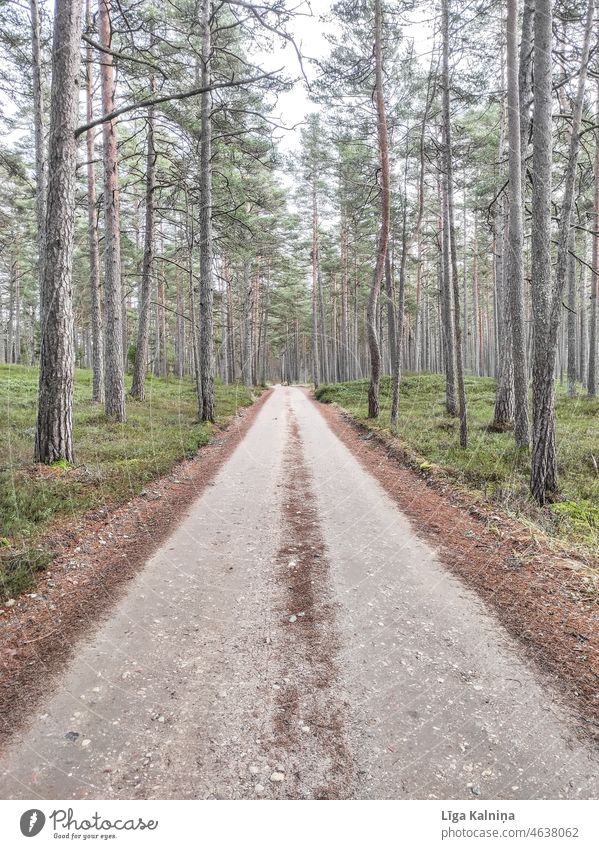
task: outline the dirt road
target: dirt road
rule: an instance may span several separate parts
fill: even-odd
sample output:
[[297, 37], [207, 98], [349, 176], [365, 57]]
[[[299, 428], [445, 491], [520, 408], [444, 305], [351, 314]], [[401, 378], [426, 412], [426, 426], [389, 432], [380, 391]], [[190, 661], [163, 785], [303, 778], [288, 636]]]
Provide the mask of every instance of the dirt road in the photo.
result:
[[248, 434], [170, 538], [133, 582], [108, 619], [80, 647], [68, 671], [0, 761], [0, 798], [596, 798], [599, 787], [599, 756], [576, 738], [569, 718], [534, 671], [520, 659], [518, 647], [472, 592], [451, 575], [370, 475], [336, 437], [309, 398], [298, 388], [277, 388], [260, 412]]

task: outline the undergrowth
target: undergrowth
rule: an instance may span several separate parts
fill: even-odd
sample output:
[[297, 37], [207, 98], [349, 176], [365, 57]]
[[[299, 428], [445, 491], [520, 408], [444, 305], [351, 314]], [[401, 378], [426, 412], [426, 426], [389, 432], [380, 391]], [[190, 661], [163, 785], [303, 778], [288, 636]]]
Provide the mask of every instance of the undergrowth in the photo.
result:
[[[74, 465], [62, 461], [42, 467], [32, 463], [35, 427], [38, 371], [31, 367], [2, 365], [0, 369], [0, 600], [9, 598], [31, 585], [35, 573], [49, 565], [53, 554], [39, 547], [38, 541], [57, 521], [109, 503], [123, 503], [140, 493], [150, 481], [169, 472], [178, 461], [194, 456], [209, 439], [214, 426], [198, 422], [194, 386], [191, 380], [163, 379], [148, 376], [144, 403], [127, 398], [127, 422], [117, 423], [106, 420], [101, 406], [91, 403], [91, 371], [76, 370], [74, 409], [74, 437], [76, 460]], [[252, 390], [244, 386], [216, 384], [218, 424], [224, 424], [239, 408], [252, 403]]]

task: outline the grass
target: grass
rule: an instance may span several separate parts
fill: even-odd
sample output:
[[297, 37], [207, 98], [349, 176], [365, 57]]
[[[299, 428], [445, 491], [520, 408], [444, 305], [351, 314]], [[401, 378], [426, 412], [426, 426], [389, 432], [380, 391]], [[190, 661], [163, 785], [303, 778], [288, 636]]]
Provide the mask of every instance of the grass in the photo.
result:
[[[498, 501], [542, 524], [544, 529], [565, 540], [596, 549], [599, 543], [599, 400], [582, 397], [571, 399], [558, 387], [556, 403], [558, 466], [562, 500], [543, 511], [537, 510], [528, 500], [529, 459], [515, 449], [512, 432], [496, 433], [487, 429], [493, 415], [495, 382], [492, 378], [467, 377], [465, 381], [469, 422], [469, 448], [461, 449], [459, 445], [459, 422], [446, 415], [444, 404], [445, 381], [443, 375], [411, 374], [402, 378], [398, 435], [423, 470], [447, 475], [494, 501]], [[315, 394], [323, 402], [335, 402], [370, 427], [389, 431], [390, 379], [384, 377], [381, 387], [381, 414], [378, 421], [367, 420], [367, 399], [368, 381], [364, 380], [320, 387]]]
[[[48, 567], [52, 555], [40, 543], [41, 536], [57, 521], [109, 503], [123, 503], [141, 492], [150, 481], [169, 472], [178, 461], [193, 456], [210, 438], [212, 425], [197, 422], [195, 387], [191, 381], [148, 377], [145, 402], [127, 400], [127, 423], [107, 422], [100, 406], [91, 404], [91, 371], [77, 370], [75, 380], [74, 419], [75, 466], [62, 462], [41, 469], [32, 463], [36, 413], [37, 368], [0, 365], [0, 599], [9, 598], [31, 585], [34, 573]], [[239, 385], [216, 384], [218, 423], [223, 424], [241, 407], [250, 405], [253, 397], [250, 389]]]

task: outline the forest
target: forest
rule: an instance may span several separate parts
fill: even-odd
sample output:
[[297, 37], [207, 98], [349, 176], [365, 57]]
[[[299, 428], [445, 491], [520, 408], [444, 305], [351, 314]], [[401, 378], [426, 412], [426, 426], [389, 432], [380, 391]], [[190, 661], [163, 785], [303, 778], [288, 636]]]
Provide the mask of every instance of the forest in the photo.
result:
[[[596, 799], [599, 793], [599, 565], [599, 48], [596, 0], [24, 0], [0, 0], [0, 799], [155, 799], [464, 800], [481, 815], [483, 800], [539, 800]], [[296, 830], [267, 821], [260, 845], [306, 846], [308, 818]], [[380, 826], [372, 816], [364, 839], [343, 813], [328, 843], [362, 846]], [[232, 816], [214, 826], [223, 847], [250, 839], [246, 819]], [[551, 803], [543, 825], [574, 826], [579, 821]], [[23, 836], [44, 825], [34, 807], [20, 817]], [[412, 845], [440, 845], [421, 837], [440, 818], [424, 817]], [[246, 829], [235, 841], [220, 839], [232, 827]]]
[[[251, 398], [252, 388], [280, 382], [311, 384], [321, 400], [336, 401], [361, 418], [402, 437], [427, 466], [442, 466], [474, 487], [510, 502], [549, 505], [551, 522], [581, 529], [592, 540], [597, 524], [597, 302], [599, 171], [596, 17], [594, 3], [507, 2], [339, 2], [318, 6], [241, 2], [127, 3], [29, 0], [2, 4], [1, 52], [0, 353], [4, 391], [3, 462], [5, 541], [69, 508], [68, 503], [32, 510], [31, 460], [65, 471], [87, 455], [83, 407], [95, 452], [151, 398], [176, 385], [185, 396], [188, 438], [200, 445], [210, 423]], [[298, 22], [323, 31], [316, 51], [296, 37]], [[80, 414], [74, 401], [77, 381], [87, 388]], [[149, 479], [157, 455], [145, 456], [142, 478]], [[295, 96], [307, 114], [287, 108]]]

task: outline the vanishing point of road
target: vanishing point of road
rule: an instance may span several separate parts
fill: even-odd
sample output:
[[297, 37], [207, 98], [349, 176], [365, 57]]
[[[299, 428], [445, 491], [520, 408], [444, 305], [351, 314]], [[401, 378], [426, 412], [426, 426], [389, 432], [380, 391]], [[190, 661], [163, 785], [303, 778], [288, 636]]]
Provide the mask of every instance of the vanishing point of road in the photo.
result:
[[0, 760], [0, 796], [5, 799], [166, 798], [501, 798], [598, 798], [599, 757], [577, 734], [565, 710], [521, 654], [517, 644], [471, 590], [452, 575], [384, 491], [333, 432], [301, 388], [276, 387], [262, 407], [248, 433], [169, 538], [133, 580], [110, 613], [77, 648], [72, 661]]

